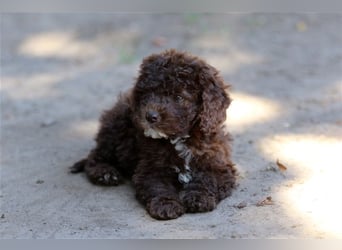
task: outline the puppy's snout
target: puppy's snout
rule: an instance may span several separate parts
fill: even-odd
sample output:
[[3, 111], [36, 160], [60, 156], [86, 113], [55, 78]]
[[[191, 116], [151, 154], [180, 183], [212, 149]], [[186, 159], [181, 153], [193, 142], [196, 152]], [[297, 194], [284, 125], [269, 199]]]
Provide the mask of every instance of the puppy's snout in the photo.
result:
[[158, 112], [152, 110], [148, 110], [150, 111], [147, 111], [145, 116], [146, 120], [150, 123], [155, 123], [159, 121], [160, 120], [160, 116]]

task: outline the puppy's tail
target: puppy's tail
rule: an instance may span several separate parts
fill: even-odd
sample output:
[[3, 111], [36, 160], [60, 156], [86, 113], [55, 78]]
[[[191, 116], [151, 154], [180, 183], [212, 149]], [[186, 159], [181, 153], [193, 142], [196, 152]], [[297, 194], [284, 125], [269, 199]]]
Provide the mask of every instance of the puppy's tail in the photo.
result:
[[72, 166], [70, 168], [70, 172], [74, 174], [77, 173], [83, 172], [86, 164], [87, 162], [87, 158], [85, 158], [77, 162]]

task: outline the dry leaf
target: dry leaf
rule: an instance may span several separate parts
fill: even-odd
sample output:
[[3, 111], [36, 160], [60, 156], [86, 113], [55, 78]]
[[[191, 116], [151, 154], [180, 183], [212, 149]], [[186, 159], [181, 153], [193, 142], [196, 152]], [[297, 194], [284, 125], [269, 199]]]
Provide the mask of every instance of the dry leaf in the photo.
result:
[[280, 163], [278, 159], [277, 159], [276, 163], [280, 171], [281, 170], [283, 172], [287, 170], [287, 168], [284, 164]]
[[257, 203], [256, 206], [260, 206], [273, 205], [274, 203], [271, 196], [270, 196], [265, 199]]

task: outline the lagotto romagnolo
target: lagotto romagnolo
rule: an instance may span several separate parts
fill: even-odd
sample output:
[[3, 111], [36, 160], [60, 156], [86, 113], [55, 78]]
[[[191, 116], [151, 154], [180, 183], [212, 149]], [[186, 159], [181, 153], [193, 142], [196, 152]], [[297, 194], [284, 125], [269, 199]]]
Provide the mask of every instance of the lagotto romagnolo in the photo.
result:
[[96, 147], [89, 153], [87, 157], [74, 164], [70, 171], [74, 173], [84, 171], [91, 182], [100, 185], [117, 185], [123, 182], [124, 178], [131, 179], [136, 191], [136, 197], [145, 206], [147, 211], [155, 219], [174, 219], [187, 212], [204, 212], [213, 210], [217, 205], [219, 201], [230, 195], [236, 180], [236, 171], [231, 161], [230, 146], [230, 135], [223, 130], [223, 123], [226, 118], [226, 111], [231, 101], [227, 92], [228, 88], [216, 69], [201, 59], [188, 53], [172, 50], [168, 50], [158, 54], [153, 54], [145, 58], [141, 64], [139, 74], [132, 89], [121, 95], [113, 108], [104, 112], [100, 120], [100, 128], [96, 137]]

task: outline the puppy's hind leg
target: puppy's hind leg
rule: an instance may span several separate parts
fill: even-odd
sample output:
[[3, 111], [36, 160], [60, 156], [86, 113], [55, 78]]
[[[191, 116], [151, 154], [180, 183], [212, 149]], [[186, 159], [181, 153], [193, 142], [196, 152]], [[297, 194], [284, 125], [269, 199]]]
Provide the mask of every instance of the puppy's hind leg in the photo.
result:
[[96, 165], [96, 167], [88, 167], [86, 170], [87, 176], [89, 180], [93, 183], [97, 185], [111, 186], [115, 186], [121, 184], [119, 183], [123, 183], [123, 178], [119, 172], [112, 166], [108, 164], [104, 163], [101, 163]]
[[113, 108], [104, 112], [101, 117], [100, 122], [100, 127], [96, 137], [96, 146], [89, 154], [87, 158], [75, 163], [71, 170], [73, 173], [84, 171], [88, 178], [91, 182], [98, 185], [113, 186], [118, 185], [124, 181], [123, 176], [130, 177], [132, 174], [137, 161], [136, 136], [136, 129], [131, 118], [131, 111], [129, 101], [129, 96], [122, 96]]
[[[74, 174], [79, 173], [85, 171], [87, 175], [89, 180], [93, 183], [99, 185], [114, 186], [119, 184], [124, 181], [123, 180], [120, 173], [112, 166], [108, 164], [104, 163], [100, 163], [96, 164], [92, 161], [89, 162], [87, 158], [86, 158], [77, 162], [72, 166], [70, 168], [70, 172]], [[89, 163], [93, 163], [94, 164], [89, 164]]]

